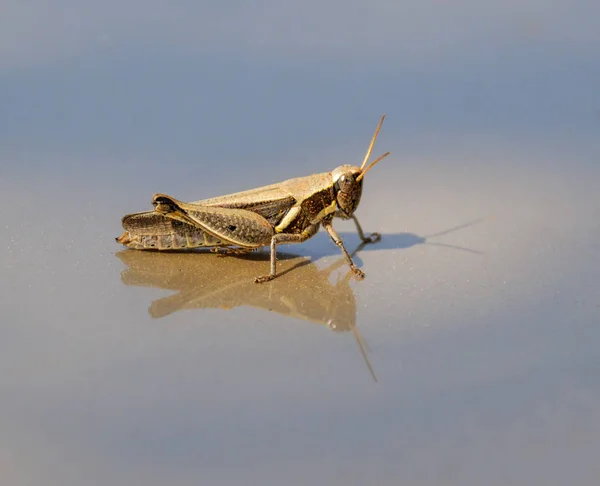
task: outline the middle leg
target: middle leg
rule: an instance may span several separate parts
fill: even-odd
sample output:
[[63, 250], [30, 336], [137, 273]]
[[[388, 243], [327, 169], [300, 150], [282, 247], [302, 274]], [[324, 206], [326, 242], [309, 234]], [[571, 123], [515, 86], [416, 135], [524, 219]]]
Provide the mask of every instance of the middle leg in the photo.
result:
[[319, 224], [317, 223], [305, 229], [302, 233], [296, 234], [277, 233], [271, 238], [270, 249], [271, 250], [270, 257], [270, 274], [268, 275], [260, 276], [255, 279], [255, 283], [264, 283], [272, 280], [277, 276], [276, 271], [276, 248], [278, 244], [293, 243], [300, 243], [307, 240], [316, 234], [319, 228]]

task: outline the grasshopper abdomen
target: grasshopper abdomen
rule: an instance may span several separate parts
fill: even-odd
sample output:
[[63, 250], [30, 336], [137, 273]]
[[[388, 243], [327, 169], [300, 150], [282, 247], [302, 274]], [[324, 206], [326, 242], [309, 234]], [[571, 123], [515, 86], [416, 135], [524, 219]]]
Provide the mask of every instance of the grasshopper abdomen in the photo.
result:
[[125, 231], [115, 240], [129, 248], [141, 250], [181, 250], [205, 247], [222, 246], [222, 241], [196, 227], [166, 217], [153, 211], [139, 213], [123, 216], [122, 223]]

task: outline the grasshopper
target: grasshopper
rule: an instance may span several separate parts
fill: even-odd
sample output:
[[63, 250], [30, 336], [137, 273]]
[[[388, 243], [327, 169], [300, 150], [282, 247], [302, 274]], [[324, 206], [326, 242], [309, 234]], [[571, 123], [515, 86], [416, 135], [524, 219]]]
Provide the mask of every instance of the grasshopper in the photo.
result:
[[354, 263], [341, 238], [332, 226], [332, 218], [352, 219], [356, 226], [359, 236], [364, 243], [374, 243], [382, 238], [377, 232], [366, 237], [358, 220], [354, 214], [360, 201], [364, 176], [376, 164], [391, 153], [387, 152], [366, 166], [386, 115], [382, 115], [361, 166], [342, 165], [329, 172], [311, 175], [233, 194], [187, 203], [164, 194], [154, 194], [152, 202], [154, 210], [126, 215], [121, 219], [125, 232], [115, 240], [128, 247], [143, 250], [176, 250], [209, 247], [218, 252], [238, 254], [247, 252], [270, 245], [270, 274], [255, 278], [256, 283], [268, 282], [276, 277], [276, 249], [279, 244], [301, 243], [314, 236], [322, 224], [333, 241], [342, 251], [351, 270], [359, 281], [366, 276]]

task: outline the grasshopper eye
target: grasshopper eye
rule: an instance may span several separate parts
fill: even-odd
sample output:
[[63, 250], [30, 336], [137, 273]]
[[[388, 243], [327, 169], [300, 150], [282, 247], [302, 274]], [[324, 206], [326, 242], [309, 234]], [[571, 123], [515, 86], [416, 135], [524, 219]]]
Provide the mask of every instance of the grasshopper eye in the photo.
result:
[[334, 185], [337, 192], [341, 191], [342, 192], [349, 192], [352, 188], [355, 182], [354, 177], [350, 174], [342, 174], [337, 180]]

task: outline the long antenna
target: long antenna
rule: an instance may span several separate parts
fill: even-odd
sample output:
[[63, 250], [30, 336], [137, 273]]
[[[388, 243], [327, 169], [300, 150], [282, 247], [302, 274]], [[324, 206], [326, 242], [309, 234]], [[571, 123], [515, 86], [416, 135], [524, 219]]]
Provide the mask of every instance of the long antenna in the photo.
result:
[[377, 137], [381, 127], [386, 115], [384, 114], [383, 114], [378, 124], [365, 157], [363, 162], [360, 168], [362, 172], [362, 170], [368, 161], [370, 157], [373, 148]]
[[367, 172], [377, 163], [392, 153], [390, 152], [386, 152], [386, 153], [382, 155], [379, 157], [374, 161], [364, 170], [360, 173], [356, 180], [358, 182], [362, 179]]

